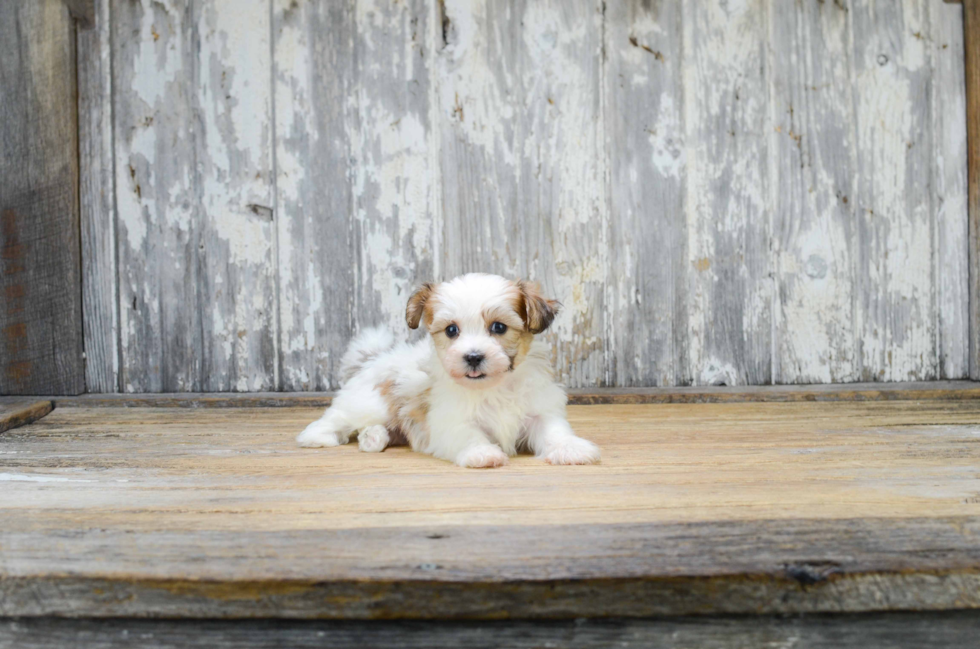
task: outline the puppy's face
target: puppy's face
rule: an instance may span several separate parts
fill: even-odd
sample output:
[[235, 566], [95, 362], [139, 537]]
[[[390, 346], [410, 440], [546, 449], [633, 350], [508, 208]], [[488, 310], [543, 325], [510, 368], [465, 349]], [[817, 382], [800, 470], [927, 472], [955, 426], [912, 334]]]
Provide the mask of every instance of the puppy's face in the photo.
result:
[[460, 385], [477, 389], [496, 386], [525, 359], [534, 335], [548, 329], [558, 310], [559, 304], [540, 295], [536, 285], [485, 274], [468, 274], [438, 285], [426, 284], [410, 298], [406, 311], [406, 319], [411, 329], [424, 325], [432, 336], [438, 356], [447, 373]]

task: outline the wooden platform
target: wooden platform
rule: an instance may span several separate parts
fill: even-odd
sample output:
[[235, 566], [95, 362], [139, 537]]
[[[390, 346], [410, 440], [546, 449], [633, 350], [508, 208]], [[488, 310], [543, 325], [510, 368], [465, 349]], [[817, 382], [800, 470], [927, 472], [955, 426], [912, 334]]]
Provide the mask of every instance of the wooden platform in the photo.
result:
[[0, 434], [0, 616], [393, 619], [476, 619], [980, 609], [980, 400], [604, 405], [570, 407], [572, 425], [604, 449], [601, 466], [553, 467], [523, 456], [501, 470], [467, 470], [399, 448], [376, 455], [358, 453], [355, 444], [336, 449], [299, 449], [293, 436], [321, 412], [311, 408], [58, 408], [41, 420]]

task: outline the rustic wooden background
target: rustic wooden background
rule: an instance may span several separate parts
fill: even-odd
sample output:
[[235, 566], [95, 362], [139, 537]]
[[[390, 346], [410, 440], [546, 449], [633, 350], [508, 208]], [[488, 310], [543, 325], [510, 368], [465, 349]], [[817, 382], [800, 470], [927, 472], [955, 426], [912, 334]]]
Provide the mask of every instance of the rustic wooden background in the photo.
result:
[[969, 375], [968, 230], [963, 8], [933, 0], [486, 0], [97, 0], [95, 28], [78, 32], [84, 339], [88, 390], [108, 392], [317, 390], [337, 388], [337, 361], [349, 337], [362, 327], [386, 322], [407, 336], [402, 314], [409, 291], [418, 283], [480, 269], [538, 280], [566, 306], [550, 335], [560, 376], [571, 386], [795, 383], [953, 379]]

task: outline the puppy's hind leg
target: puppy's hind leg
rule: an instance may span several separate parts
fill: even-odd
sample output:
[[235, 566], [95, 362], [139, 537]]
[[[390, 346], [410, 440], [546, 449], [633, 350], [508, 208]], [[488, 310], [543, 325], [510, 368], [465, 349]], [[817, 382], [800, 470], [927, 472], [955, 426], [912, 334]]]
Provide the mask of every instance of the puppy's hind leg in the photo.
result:
[[303, 447], [329, 447], [347, 444], [353, 430], [343, 412], [332, 405], [321, 418], [308, 425], [296, 438], [297, 443]]
[[380, 395], [373, 389], [344, 389], [336, 396], [333, 403], [319, 420], [312, 422], [297, 438], [298, 445], [305, 447], [329, 447], [347, 444], [351, 435], [356, 431], [384, 424], [387, 418], [387, 407]]
[[365, 452], [372, 452], [376, 453], [384, 451], [389, 444], [390, 438], [387, 428], [383, 425], [374, 425], [361, 429], [358, 433], [358, 443], [360, 451]]

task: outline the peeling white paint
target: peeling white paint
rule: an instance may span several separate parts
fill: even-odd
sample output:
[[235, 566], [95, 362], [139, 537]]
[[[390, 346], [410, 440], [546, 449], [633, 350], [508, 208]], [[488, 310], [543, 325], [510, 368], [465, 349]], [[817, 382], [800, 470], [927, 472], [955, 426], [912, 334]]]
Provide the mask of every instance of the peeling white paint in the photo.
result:
[[[272, 0], [256, 0], [193, 4], [171, 0], [120, 5], [118, 12], [133, 16], [132, 41], [116, 39], [116, 199], [120, 260], [119, 308], [123, 384], [130, 390], [217, 387], [237, 390], [330, 388], [344, 342], [360, 327], [385, 323], [402, 332], [404, 305], [413, 284], [474, 268], [537, 279], [566, 306], [550, 334], [561, 379], [576, 387], [606, 380], [668, 383], [888, 380], [962, 376], [966, 366], [966, 224], [961, 12], [915, 0], [808, 5], [754, 0], [668, 5], [539, 2], [502, 5], [490, 0], [354, 0], [348, 3]], [[282, 381], [268, 378], [281, 359]]]

